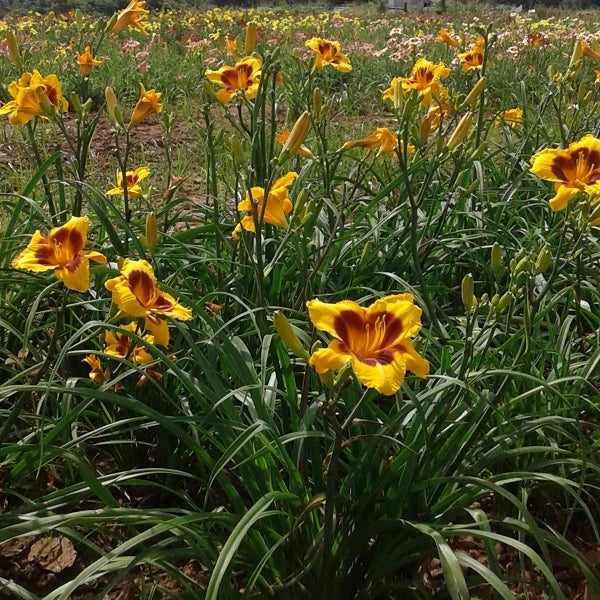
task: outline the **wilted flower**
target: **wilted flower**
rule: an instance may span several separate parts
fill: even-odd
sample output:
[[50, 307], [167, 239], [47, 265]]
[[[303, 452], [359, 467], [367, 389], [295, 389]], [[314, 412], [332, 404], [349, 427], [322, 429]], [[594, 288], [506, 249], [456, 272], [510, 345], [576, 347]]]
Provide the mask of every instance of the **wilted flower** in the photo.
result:
[[129, 126], [130, 127], [142, 121], [148, 116], [161, 112], [163, 105], [159, 101], [162, 94], [157, 92], [153, 89], [147, 91], [142, 83], [140, 83], [141, 93], [140, 97], [134, 109]]
[[156, 279], [151, 265], [146, 260], [137, 260], [125, 259], [120, 271], [121, 275], [106, 282], [105, 287], [112, 292], [113, 301], [124, 315], [135, 317], [146, 317], [146, 328], [152, 332], [156, 343], [166, 347], [169, 340], [169, 336], [167, 323], [156, 315], [169, 316], [175, 319], [186, 321], [192, 318], [191, 310], [182, 306], [175, 298], [158, 288]]
[[[398, 157], [397, 151], [398, 149], [398, 139], [397, 135], [393, 133], [386, 127], [377, 128], [375, 132], [364, 138], [347, 142], [342, 146], [341, 150], [348, 150], [357, 147], [364, 147], [373, 150], [378, 149], [378, 154], [385, 153], [393, 153], [396, 158]], [[414, 152], [415, 148], [409, 144], [407, 150], [409, 153]], [[403, 149], [403, 144], [402, 140], [400, 148]]]
[[600, 182], [600, 140], [588, 133], [579, 142], [571, 143], [567, 149], [545, 149], [532, 156], [530, 172], [542, 179], [554, 182], [556, 195], [550, 200], [551, 210], [558, 211], [564, 209], [571, 200], [581, 192], [585, 191], [594, 195], [590, 188]]
[[146, 3], [145, 0], [132, 0], [127, 7], [118, 13], [118, 16], [114, 24], [111, 29], [112, 32], [118, 32], [130, 26], [134, 27], [144, 34], [147, 33], [141, 21], [145, 20], [149, 12], [145, 7]]
[[95, 251], [83, 249], [87, 240], [87, 232], [89, 225], [89, 217], [71, 217], [69, 221], [63, 226], [51, 229], [46, 239], [37, 229], [28, 245], [12, 262], [12, 268], [38, 272], [53, 270], [57, 278], [63, 282], [69, 289], [84, 291], [88, 290], [90, 283], [89, 260], [102, 264], [106, 264], [106, 258], [101, 254]]
[[101, 363], [98, 357], [93, 354], [89, 354], [81, 361], [86, 363], [90, 368], [89, 379], [100, 386], [106, 380], [107, 376], [107, 372], [102, 368]]
[[[291, 211], [293, 207], [291, 201], [288, 196], [288, 188], [294, 181], [298, 175], [296, 172], [288, 172], [286, 175], [276, 180], [268, 192], [264, 212], [263, 221], [269, 224], [287, 229], [288, 225], [285, 215]], [[238, 204], [238, 210], [251, 212], [256, 211], [256, 219], [260, 221], [260, 217], [263, 212], [263, 206], [265, 191], [263, 187], [251, 187], [251, 196], [247, 193], [245, 199]], [[242, 228], [248, 231], [255, 232], [255, 224], [253, 214], [243, 216], [240, 223], [235, 228], [232, 234], [235, 240], [239, 238], [239, 234]]]
[[322, 69], [328, 65], [343, 73], [349, 72], [353, 69], [347, 56], [342, 53], [339, 41], [333, 41], [317, 38], [313, 38], [305, 42], [305, 46], [311, 49], [315, 52], [315, 69]]
[[217, 70], [206, 70], [205, 74], [209, 81], [216, 83], [222, 88], [217, 94], [218, 100], [224, 104], [229, 103], [238, 90], [243, 91], [246, 98], [251, 99], [255, 98], [258, 90], [262, 64], [259, 58], [253, 56], [246, 57], [236, 63], [233, 67], [229, 66], [224, 66]]
[[523, 110], [519, 108], [515, 108], [500, 112], [497, 116], [495, 122], [495, 126], [497, 127], [503, 124], [507, 125], [513, 128], [520, 126], [522, 124], [522, 120]]
[[77, 59], [78, 65], [81, 73], [84, 77], [89, 75], [93, 67], [102, 64], [101, 60], [94, 59], [91, 54], [90, 46], [88, 44], [85, 48], [84, 54], [83, 52], [80, 56], [78, 52]]
[[[133, 198], [141, 197], [143, 193], [140, 182], [151, 174], [149, 167], [145, 166], [126, 172], [126, 186], [128, 194], [128, 197]], [[117, 185], [106, 192], [107, 195], [114, 195], [118, 194], [123, 195], [124, 191], [122, 170], [117, 170]]]
[[381, 298], [366, 308], [348, 300], [332, 304], [325, 303], [317, 299], [307, 302], [310, 318], [316, 328], [325, 331], [334, 337], [327, 348], [320, 349], [313, 353], [309, 362], [321, 374], [342, 368], [349, 362], [355, 374], [361, 383], [386, 395], [393, 394], [401, 387], [407, 369], [421, 377], [426, 377], [430, 365], [417, 353], [410, 339], [418, 334], [421, 328], [421, 309], [414, 305], [412, 294], [399, 294]]

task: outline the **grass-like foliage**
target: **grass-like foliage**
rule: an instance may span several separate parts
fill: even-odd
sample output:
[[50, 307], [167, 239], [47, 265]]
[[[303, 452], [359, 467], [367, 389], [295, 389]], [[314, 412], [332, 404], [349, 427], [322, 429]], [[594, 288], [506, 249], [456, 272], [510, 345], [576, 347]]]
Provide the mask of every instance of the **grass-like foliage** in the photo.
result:
[[153, 15], [137, 0], [109, 19], [97, 21], [80, 13], [7, 18], [2, 78], [3, 143], [0, 150], [0, 474], [3, 504], [0, 519], [0, 596], [24, 599], [131, 598], [425, 599], [600, 598], [600, 576], [587, 548], [599, 545], [598, 498], [600, 200], [599, 42], [587, 33], [595, 18], [482, 15], [412, 17], [263, 11], [165, 12]]

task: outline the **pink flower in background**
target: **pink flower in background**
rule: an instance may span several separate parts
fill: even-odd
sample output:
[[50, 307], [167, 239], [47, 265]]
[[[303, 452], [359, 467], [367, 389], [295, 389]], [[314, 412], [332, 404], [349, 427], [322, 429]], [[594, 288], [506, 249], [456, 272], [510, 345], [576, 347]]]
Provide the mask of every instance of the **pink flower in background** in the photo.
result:
[[147, 61], [143, 61], [137, 65], [137, 70], [143, 73], [147, 72], [150, 68], [151, 66]]

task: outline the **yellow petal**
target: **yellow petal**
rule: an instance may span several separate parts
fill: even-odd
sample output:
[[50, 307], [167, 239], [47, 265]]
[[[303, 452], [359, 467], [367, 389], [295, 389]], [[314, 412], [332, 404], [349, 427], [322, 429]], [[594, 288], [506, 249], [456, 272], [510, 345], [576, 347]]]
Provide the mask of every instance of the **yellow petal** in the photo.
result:
[[557, 184], [556, 189], [556, 194], [549, 202], [553, 211], [559, 211], [565, 209], [569, 202], [581, 191], [579, 188], [570, 186]]
[[428, 361], [424, 359], [418, 354], [410, 340], [406, 339], [402, 341], [400, 352], [405, 362], [407, 371], [410, 371], [416, 375], [423, 378], [428, 374], [430, 367]]
[[328, 348], [320, 349], [313, 353], [309, 360], [309, 364], [315, 368], [318, 374], [322, 374], [331, 371], [341, 369], [351, 358], [351, 354], [347, 351], [345, 346], [337, 340], [332, 340]]
[[309, 316], [314, 326], [320, 330], [325, 331], [334, 337], [347, 343], [352, 336], [363, 335], [364, 323], [365, 309], [353, 301], [348, 300], [344, 300], [337, 303], [327, 303], [315, 299], [307, 302], [307, 306], [309, 311]]
[[79, 291], [88, 291], [90, 283], [89, 262], [87, 257], [80, 254], [67, 266], [55, 268], [55, 273], [56, 277], [63, 282], [65, 286], [71, 289]]
[[167, 321], [153, 316], [149, 316], [146, 318], [145, 325], [146, 329], [152, 332], [153, 336], [153, 343], [163, 346], [167, 349], [170, 339]]
[[361, 383], [367, 387], [375, 389], [385, 395], [390, 395], [395, 393], [399, 389], [402, 384], [406, 370], [406, 364], [402, 354], [392, 349], [387, 349], [379, 353], [378, 356], [362, 358], [354, 355], [351, 360], [352, 369]]
[[366, 320], [374, 323], [379, 315], [385, 314], [386, 337], [383, 347], [393, 346], [401, 340], [416, 336], [421, 328], [421, 318], [422, 310], [414, 304], [412, 294], [406, 293], [404, 294], [392, 295], [381, 298], [376, 301], [366, 309]]

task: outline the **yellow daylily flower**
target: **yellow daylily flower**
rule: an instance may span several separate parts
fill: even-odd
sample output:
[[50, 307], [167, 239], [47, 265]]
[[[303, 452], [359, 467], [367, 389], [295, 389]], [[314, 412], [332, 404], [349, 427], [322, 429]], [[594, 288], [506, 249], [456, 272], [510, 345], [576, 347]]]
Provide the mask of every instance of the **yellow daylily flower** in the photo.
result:
[[310, 318], [316, 328], [325, 331], [334, 337], [327, 348], [320, 349], [313, 353], [308, 362], [321, 374], [340, 369], [348, 363], [361, 383], [386, 395], [394, 394], [402, 384], [406, 371], [410, 371], [421, 377], [425, 377], [429, 371], [429, 363], [418, 354], [410, 339], [417, 335], [421, 328], [421, 309], [414, 305], [412, 294], [400, 294], [383, 297], [366, 308], [348, 300], [330, 304], [316, 299], [307, 302]]
[[[275, 181], [269, 190], [267, 195], [266, 206], [264, 209], [263, 221], [269, 224], [287, 229], [288, 225], [287, 220], [285, 215], [291, 211], [293, 207], [292, 203], [288, 196], [288, 187], [292, 185], [298, 174], [292, 171]], [[250, 196], [247, 192], [245, 199], [238, 204], [238, 210], [252, 212], [256, 209], [256, 218], [259, 219], [262, 213], [265, 193], [264, 188], [258, 187], [251, 187], [252, 200]], [[239, 239], [239, 235], [242, 229], [253, 232], [255, 231], [254, 216], [251, 214], [243, 217], [232, 233], [234, 239]]]
[[130, 26], [134, 27], [142, 33], [146, 34], [147, 32], [141, 21], [145, 20], [149, 12], [145, 7], [146, 3], [145, 0], [132, 0], [127, 7], [119, 12], [117, 19], [111, 29], [112, 32], [118, 32]]
[[450, 69], [445, 66], [443, 62], [435, 64], [423, 58], [419, 58], [413, 67], [410, 77], [395, 77], [392, 81], [389, 88], [384, 91], [382, 97], [393, 101], [394, 95], [394, 90], [398, 81], [401, 85], [404, 94], [413, 89], [417, 90], [422, 99], [423, 105], [430, 105], [437, 98], [438, 103], [446, 102], [448, 95], [447, 90], [441, 85], [440, 80], [448, 77], [450, 73]]
[[[142, 344], [135, 343], [132, 348], [132, 338], [127, 333], [115, 330], [107, 330], [105, 333], [105, 344], [104, 353], [121, 358], [125, 358], [134, 363], [143, 365], [153, 361], [153, 358]], [[124, 330], [138, 335], [138, 327], [137, 322], [133, 321], [125, 325], [119, 326]], [[149, 343], [154, 345], [154, 337], [151, 335], [144, 335], [143, 339]]]
[[257, 94], [261, 72], [261, 68], [262, 64], [259, 58], [253, 56], [246, 57], [236, 63], [233, 67], [229, 66], [224, 66], [217, 70], [206, 70], [205, 74], [209, 81], [216, 83], [222, 88], [217, 94], [217, 97], [222, 104], [227, 104], [234, 96], [238, 90], [242, 91], [247, 99], [253, 99]]
[[468, 51], [458, 54], [458, 58], [463, 61], [462, 70], [464, 72], [475, 69], [481, 68], [483, 63], [483, 56], [485, 41], [483, 37], [480, 35], [475, 43]]
[[105, 282], [105, 288], [112, 292], [112, 299], [122, 313], [129, 316], [146, 318], [146, 329], [150, 330], [154, 336], [155, 343], [167, 347], [169, 340], [168, 326], [166, 322], [156, 315], [167, 316], [184, 321], [192, 319], [192, 313], [190, 309], [183, 306], [172, 296], [160, 290], [151, 265], [146, 260], [137, 260], [125, 259], [121, 271], [121, 275]]
[[[347, 142], [342, 146], [341, 150], [348, 150], [357, 147], [364, 147], [373, 150], [378, 149], [378, 154], [385, 153], [393, 153], [396, 158], [398, 158], [398, 137], [386, 127], [381, 128], [377, 128], [375, 132], [364, 138]], [[411, 153], [415, 151], [415, 147], [409, 144], [407, 148], [407, 152]], [[403, 143], [401, 140], [399, 148], [403, 149]]]
[[352, 68], [351, 64], [347, 56], [341, 52], [340, 42], [336, 41], [327, 40], [319, 38], [312, 38], [305, 42], [305, 46], [309, 48], [315, 52], [315, 69], [322, 69], [328, 65], [343, 73], [351, 72]]
[[104, 61], [98, 60], [93, 58], [91, 52], [89, 44], [85, 49], [84, 53], [82, 54], [77, 53], [77, 60], [79, 68], [81, 73], [84, 77], [89, 75], [91, 71], [94, 66], [99, 66]]
[[134, 125], [140, 122], [150, 115], [161, 112], [163, 105], [159, 101], [163, 93], [158, 93], [153, 89], [147, 91], [142, 83], [140, 83], [141, 92], [140, 97], [136, 105], [132, 114], [129, 126], [130, 128]]
[[523, 110], [519, 108], [515, 108], [500, 112], [497, 116], [495, 120], [495, 126], [498, 127], [504, 124], [509, 126], [513, 128], [520, 126], [522, 124], [522, 120]]
[[600, 182], [600, 140], [588, 133], [580, 141], [571, 143], [567, 149], [545, 149], [535, 154], [531, 159], [531, 172], [540, 178], [554, 183], [556, 195], [550, 200], [551, 209], [555, 211], [563, 210], [568, 204], [573, 199], [582, 191], [588, 191], [589, 187]]
[[598, 41], [594, 39], [589, 45], [584, 41], [579, 41], [579, 51], [581, 55], [593, 59], [600, 59], [600, 45]]
[[87, 232], [89, 225], [89, 217], [72, 217], [65, 225], [51, 229], [46, 238], [37, 229], [28, 245], [12, 262], [12, 268], [39, 272], [54, 270], [56, 277], [60, 280], [70, 289], [81, 291], [89, 290], [90, 283], [89, 260], [106, 265], [106, 258], [100, 253], [90, 250], [83, 250], [87, 240]]
[[[131, 171], [126, 171], [126, 185], [129, 198], [138, 198], [142, 196], [143, 192], [140, 183], [142, 180], [149, 176], [151, 172], [148, 166], [144, 166]], [[107, 195], [124, 194], [122, 171], [117, 170], [117, 185], [106, 192]]]
[[596, 85], [600, 85], [600, 70], [595, 70], [594, 73], [596, 77], [595, 83]]

